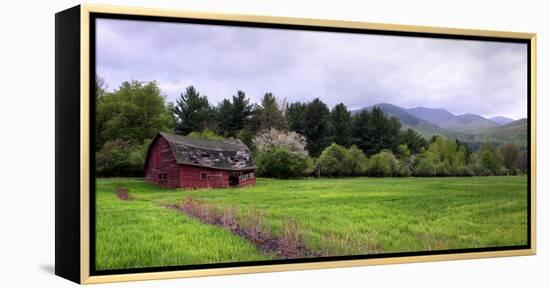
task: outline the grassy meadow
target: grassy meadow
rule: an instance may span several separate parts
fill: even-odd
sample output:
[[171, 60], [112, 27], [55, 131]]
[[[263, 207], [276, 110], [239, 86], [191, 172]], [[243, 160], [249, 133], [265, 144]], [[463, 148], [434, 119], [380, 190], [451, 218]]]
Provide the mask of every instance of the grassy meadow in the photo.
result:
[[[306, 179], [294, 180], [258, 179], [255, 187], [202, 190], [166, 190], [138, 179], [97, 179], [96, 210], [96, 270], [263, 260], [278, 258], [275, 254], [261, 251], [252, 243], [220, 226], [210, 225], [166, 206], [178, 204], [189, 198], [223, 209], [234, 208], [239, 223], [245, 223], [254, 215], [262, 215], [262, 229], [279, 236], [289, 224], [294, 224], [301, 240], [309, 250], [320, 256], [383, 253], [519, 245], [527, 244], [527, 178], [519, 176], [498, 176], [500, 177], [392, 178]], [[118, 187], [127, 187], [133, 200], [120, 200], [115, 192]]]

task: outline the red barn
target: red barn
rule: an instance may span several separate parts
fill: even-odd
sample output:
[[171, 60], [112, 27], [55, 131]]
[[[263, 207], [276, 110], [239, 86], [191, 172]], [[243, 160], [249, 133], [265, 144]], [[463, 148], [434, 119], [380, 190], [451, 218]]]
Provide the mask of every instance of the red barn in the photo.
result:
[[145, 179], [166, 188], [201, 188], [234, 187], [255, 184], [255, 165], [248, 147], [238, 139], [229, 139], [218, 141], [191, 138], [183, 136], [164, 133], [158, 133], [149, 147], [145, 163]]

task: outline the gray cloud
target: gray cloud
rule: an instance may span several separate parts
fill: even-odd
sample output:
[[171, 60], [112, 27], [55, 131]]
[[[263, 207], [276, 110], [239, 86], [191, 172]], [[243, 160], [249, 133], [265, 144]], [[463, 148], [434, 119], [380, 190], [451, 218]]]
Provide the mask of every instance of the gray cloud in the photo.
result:
[[105, 79], [111, 90], [126, 80], [156, 80], [169, 100], [173, 102], [188, 85], [194, 85], [215, 104], [243, 89], [256, 103], [266, 91], [291, 101], [308, 101], [318, 96], [331, 107], [342, 101], [352, 109], [383, 102], [409, 107], [421, 106], [445, 108], [456, 114], [475, 113], [485, 116], [501, 115], [516, 118], [525, 117], [527, 113], [527, 46], [523, 44], [395, 36], [388, 36], [222, 26], [101, 19], [97, 21], [97, 73]]

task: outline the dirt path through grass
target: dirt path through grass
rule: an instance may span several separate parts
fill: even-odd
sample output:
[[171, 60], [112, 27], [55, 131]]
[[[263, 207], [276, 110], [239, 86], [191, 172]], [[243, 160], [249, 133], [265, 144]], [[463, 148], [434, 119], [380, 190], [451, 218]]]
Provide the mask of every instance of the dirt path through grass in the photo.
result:
[[251, 215], [247, 224], [239, 223], [237, 219], [237, 209], [234, 207], [222, 209], [214, 205], [203, 202], [187, 197], [181, 204], [171, 205], [165, 205], [164, 207], [175, 210], [197, 219], [206, 224], [214, 225], [222, 227], [228, 230], [234, 234], [252, 243], [263, 253], [275, 253], [279, 259], [285, 259], [311, 257], [320, 256], [320, 254], [314, 253], [305, 246], [296, 221], [287, 219], [283, 225], [283, 229], [280, 235], [274, 236], [269, 231], [264, 228], [264, 218], [261, 212], [256, 209]]

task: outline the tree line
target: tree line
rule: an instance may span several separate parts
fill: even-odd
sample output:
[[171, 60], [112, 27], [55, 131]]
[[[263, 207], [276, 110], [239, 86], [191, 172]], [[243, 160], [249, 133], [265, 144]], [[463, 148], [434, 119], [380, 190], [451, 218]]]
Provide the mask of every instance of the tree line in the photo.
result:
[[270, 93], [265, 93], [259, 104], [252, 103], [244, 91], [240, 91], [216, 104], [212, 103], [193, 86], [187, 87], [174, 104], [166, 101], [156, 82], [125, 82], [112, 92], [107, 92], [100, 77], [96, 79], [96, 171], [99, 176], [142, 176], [146, 151], [152, 139], [159, 130], [193, 137], [219, 139], [232, 137], [240, 139], [252, 150], [258, 167], [257, 174], [261, 176], [283, 178], [314, 176], [464, 176], [526, 173], [526, 153], [512, 143], [498, 148], [491, 144], [485, 144], [478, 150], [472, 151], [468, 145], [457, 140], [434, 136], [428, 141], [410, 128], [404, 129], [397, 118], [386, 116], [378, 107], [353, 113], [342, 103], [330, 108], [318, 98], [308, 102], [288, 102]]

